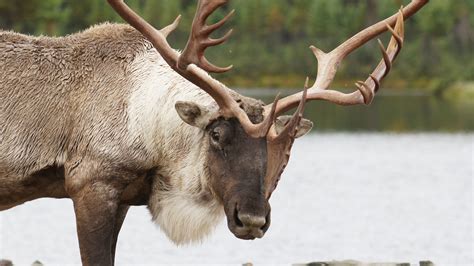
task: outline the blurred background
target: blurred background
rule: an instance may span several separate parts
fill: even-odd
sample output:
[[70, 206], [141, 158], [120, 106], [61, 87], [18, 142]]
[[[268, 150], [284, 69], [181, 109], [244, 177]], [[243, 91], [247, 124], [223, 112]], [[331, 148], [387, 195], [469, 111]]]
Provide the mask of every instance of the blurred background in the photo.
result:
[[[199, 245], [177, 247], [155, 228], [145, 207], [131, 209], [123, 227], [118, 246], [117, 265], [143, 265], [161, 263], [195, 265], [199, 264], [236, 265], [249, 261], [262, 265], [276, 265], [319, 260], [344, 260], [416, 262], [430, 259], [438, 265], [473, 265], [473, 228], [474, 99], [474, 0], [431, 0], [429, 4], [406, 22], [406, 43], [390, 75], [382, 82], [382, 87], [371, 106], [342, 107], [323, 102], [313, 102], [307, 105], [305, 116], [315, 122], [313, 133], [295, 141], [290, 162], [272, 198], [272, 225], [263, 239], [249, 242], [236, 239], [222, 222], [215, 233]], [[235, 16], [224, 30], [232, 27], [236, 30], [228, 43], [208, 50], [208, 59], [222, 66], [233, 64], [234, 70], [214, 76], [245, 95], [272, 101], [276, 92], [291, 93], [301, 89], [306, 75], [315, 78], [317, 62], [308, 47], [312, 43], [327, 52], [360, 30], [396, 12], [407, 0], [232, 0], [230, 5], [217, 11], [208, 22], [215, 22], [232, 9], [236, 9]], [[71, 200], [42, 199], [0, 213], [0, 258], [7, 258], [26, 266], [37, 259], [48, 265], [79, 265], [80, 261]], [[0, 28], [35, 35], [61, 36], [83, 30], [95, 24], [107, 21], [122, 22], [104, 0], [0, 0]], [[183, 49], [194, 13], [196, 0], [127, 0], [129, 5], [158, 28], [168, 25], [179, 14], [184, 15], [180, 27], [169, 39], [173, 47]], [[332, 88], [346, 91], [353, 90], [355, 81], [365, 79], [381, 58], [376, 41], [372, 41], [348, 57], [341, 66]], [[384, 33], [381, 38], [386, 44], [390, 36]]]
[[[473, 131], [474, 125], [474, 0], [432, 0], [420, 13], [406, 22], [406, 42], [392, 72], [382, 85], [383, 89], [371, 108], [359, 107], [340, 108], [327, 104], [312, 104], [306, 115], [318, 121], [321, 130], [432, 131]], [[236, 14], [225, 30], [231, 27], [236, 31], [227, 44], [208, 49], [208, 57], [218, 65], [234, 64], [234, 69], [228, 73], [215, 76], [233, 88], [262, 88], [277, 89], [284, 94], [295, 88], [301, 89], [306, 75], [315, 79], [317, 62], [308, 48], [312, 43], [325, 51], [329, 51], [360, 30], [392, 14], [407, 1], [397, 0], [263, 0], [256, 1], [234, 0], [226, 7], [218, 10], [210, 20], [216, 21], [232, 9], [236, 9]], [[98, 23], [121, 20], [105, 1], [91, 0], [28, 0], [14, 1], [0, 0], [0, 28], [29, 34], [59, 36], [76, 32]], [[131, 7], [158, 28], [168, 25], [179, 13], [184, 16], [179, 28], [170, 38], [173, 47], [183, 49], [195, 9], [194, 0], [136, 0], [128, 2]], [[381, 58], [376, 41], [372, 41], [347, 58], [341, 67], [332, 88], [352, 90], [356, 80], [364, 80]], [[276, 90], [246, 90], [245, 94], [272, 100]], [[380, 37], [386, 44], [390, 35], [386, 34]]]

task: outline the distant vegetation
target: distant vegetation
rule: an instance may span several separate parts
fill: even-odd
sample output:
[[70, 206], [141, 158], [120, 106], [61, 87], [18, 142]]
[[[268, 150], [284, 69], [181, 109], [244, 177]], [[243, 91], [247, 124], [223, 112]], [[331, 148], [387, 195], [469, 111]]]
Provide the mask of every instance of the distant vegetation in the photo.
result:
[[[225, 79], [229, 85], [249, 87], [301, 87], [305, 76], [314, 77], [316, 72], [316, 61], [308, 48], [311, 43], [328, 51], [361, 29], [394, 13], [400, 5], [409, 3], [409, 1], [391, 0], [232, 0], [230, 6], [218, 11], [212, 19], [217, 20], [234, 7], [237, 12], [228, 27], [232, 27], [236, 30], [229, 43], [219, 47], [210, 49], [208, 53], [213, 62], [219, 65], [233, 64], [235, 68], [228, 74], [221, 75], [219, 79]], [[471, 89], [474, 78], [474, 0], [458, 0], [454, 1], [432, 0], [424, 9], [406, 23], [406, 44], [393, 72], [383, 86], [393, 88], [402, 88], [413, 87], [430, 90], [434, 93], [443, 94], [445, 89], [456, 86], [456, 92]], [[18, 1], [0, 0], [0, 28], [32, 34], [60, 35], [72, 33], [104, 21], [121, 21], [105, 0], [24, 0]], [[182, 25], [171, 38], [174, 47], [183, 48], [196, 5], [194, 0], [128, 0], [127, 2], [157, 28], [162, 27], [173, 21], [177, 14], [183, 14]], [[375, 40], [347, 59], [337, 77], [337, 87], [352, 88], [352, 82], [358, 79], [364, 79], [381, 58]], [[387, 43], [389, 34], [384, 34], [381, 38]]]

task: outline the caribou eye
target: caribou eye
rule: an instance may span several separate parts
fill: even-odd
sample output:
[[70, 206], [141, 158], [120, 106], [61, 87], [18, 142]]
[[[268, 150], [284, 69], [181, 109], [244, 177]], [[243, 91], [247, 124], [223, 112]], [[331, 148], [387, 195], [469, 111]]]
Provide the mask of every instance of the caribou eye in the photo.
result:
[[230, 124], [229, 126], [227, 122], [220, 124], [213, 128], [209, 131], [210, 138], [210, 142], [216, 147], [221, 148], [227, 144], [228, 144], [232, 134]]
[[220, 133], [217, 131], [215, 130], [211, 132], [211, 137], [214, 142], [219, 143], [220, 139]]

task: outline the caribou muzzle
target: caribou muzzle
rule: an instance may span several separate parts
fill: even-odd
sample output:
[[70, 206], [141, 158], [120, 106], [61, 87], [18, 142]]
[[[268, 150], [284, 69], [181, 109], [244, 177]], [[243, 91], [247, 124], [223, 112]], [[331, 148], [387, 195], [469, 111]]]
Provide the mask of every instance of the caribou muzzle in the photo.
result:
[[257, 238], [262, 238], [270, 225], [270, 208], [267, 202], [264, 204], [264, 208], [255, 208], [254, 206], [250, 206], [245, 208], [240, 208], [238, 204], [236, 204], [233, 211], [227, 215], [228, 225], [231, 232], [237, 237], [241, 239], [250, 240]]

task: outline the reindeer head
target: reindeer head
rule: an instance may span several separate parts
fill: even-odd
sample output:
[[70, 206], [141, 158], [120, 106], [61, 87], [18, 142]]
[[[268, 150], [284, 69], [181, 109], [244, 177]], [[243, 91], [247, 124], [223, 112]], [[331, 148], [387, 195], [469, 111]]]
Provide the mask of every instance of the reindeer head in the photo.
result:
[[[270, 206], [265, 191], [265, 174], [268, 161], [266, 136], [254, 137], [248, 134], [240, 122], [234, 118], [225, 118], [219, 115], [219, 111], [211, 111], [207, 107], [191, 102], [177, 102], [176, 109], [182, 120], [192, 126], [197, 127], [206, 132], [209, 144], [207, 154], [208, 169], [212, 188], [214, 193], [219, 199], [223, 203], [229, 229], [239, 238], [250, 239], [263, 236], [270, 223]], [[263, 109], [260, 102], [252, 99], [243, 99], [240, 105], [253, 123], [260, 123], [263, 118]], [[311, 129], [312, 123], [307, 120], [302, 120], [296, 137], [306, 134]], [[278, 117], [275, 126], [279, 132], [284, 126], [286, 117]]]
[[[274, 102], [263, 107], [260, 115], [253, 117], [248, 114], [231, 95], [228, 88], [208, 75], [208, 72], [220, 73], [230, 70], [232, 66], [221, 68], [213, 65], [204, 56], [206, 48], [223, 43], [231, 36], [232, 30], [219, 39], [211, 39], [209, 35], [222, 26], [232, 16], [233, 11], [220, 21], [212, 25], [206, 25], [207, 18], [218, 8], [228, 2], [227, 0], [199, 0], [188, 43], [181, 54], [170, 47], [166, 38], [179, 24], [180, 16], [170, 25], [158, 31], [135, 13], [121, 0], [107, 0], [120, 15], [147, 38], [166, 61], [175, 71], [210, 95], [219, 106], [218, 110], [212, 111], [198, 103], [180, 102], [176, 103], [176, 108], [183, 121], [206, 132], [209, 140], [208, 163], [212, 178], [211, 182], [215, 193], [222, 202], [226, 213], [229, 228], [238, 238], [251, 239], [263, 236], [269, 225], [270, 219], [270, 207], [268, 201], [289, 159], [291, 148], [295, 138], [303, 135], [311, 129], [312, 123], [302, 118], [305, 104], [309, 100], [325, 100], [341, 105], [370, 104], [380, 85], [380, 81], [387, 75], [394, 60], [402, 47], [404, 31], [403, 24], [404, 18], [412, 15], [422, 7], [429, 0], [414, 0], [405, 8], [389, 18], [363, 30], [327, 54], [315, 47], [310, 46], [318, 60], [318, 71], [316, 81], [310, 89], [308, 78], [303, 91], [286, 97], [280, 101], [278, 95]], [[392, 31], [392, 38], [386, 50], [380, 42], [383, 59], [365, 82], [361, 81], [356, 83], [357, 90], [349, 94], [327, 89], [333, 80], [339, 65], [347, 55], [386, 30]], [[294, 108], [297, 108], [293, 116], [278, 116]]]

